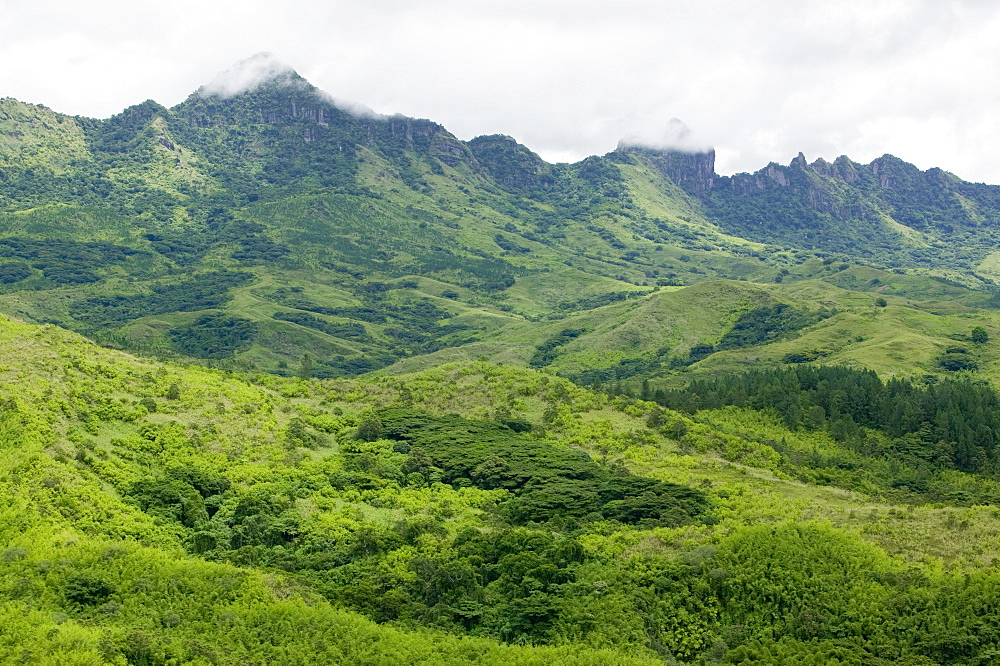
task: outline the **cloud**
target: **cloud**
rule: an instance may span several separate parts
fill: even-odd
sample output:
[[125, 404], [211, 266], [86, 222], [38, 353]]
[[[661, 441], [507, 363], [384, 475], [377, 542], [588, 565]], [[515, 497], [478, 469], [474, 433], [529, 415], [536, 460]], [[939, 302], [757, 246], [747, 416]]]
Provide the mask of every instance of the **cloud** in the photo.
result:
[[235, 64], [232, 68], [220, 73], [207, 84], [201, 87], [198, 91], [201, 95], [228, 98], [254, 89], [264, 83], [277, 80], [291, 82], [296, 73], [291, 67], [279, 61], [272, 53], [260, 52]]
[[[265, 83], [276, 81], [289, 85], [301, 86], [304, 90], [309, 84], [290, 66], [280, 60], [273, 53], [261, 52], [240, 61], [230, 68], [218, 74], [208, 83], [200, 87], [195, 93], [205, 96], [213, 96], [228, 98], [250, 91]], [[338, 98], [325, 91], [317, 89], [312, 93], [342, 110], [358, 117], [378, 118], [383, 116], [362, 103]]]
[[624, 137], [619, 141], [619, 146], [639, 146], [661, 150], [672, 150], [690, 153], [703, 152], [710, 150], [712, 146], [696, 140], [687, 125], [677, 118], [672, 118], [661, 132], [634, 133]]

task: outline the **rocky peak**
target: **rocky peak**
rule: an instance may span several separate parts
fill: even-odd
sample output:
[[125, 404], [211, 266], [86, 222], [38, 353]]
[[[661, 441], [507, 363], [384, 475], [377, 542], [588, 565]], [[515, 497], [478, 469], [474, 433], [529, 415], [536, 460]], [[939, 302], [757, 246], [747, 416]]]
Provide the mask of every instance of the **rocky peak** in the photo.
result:
[[714, 169], [715, 163], [715, 149], [689, 152], [671, 148], [664, 149], [626, 143], [621, 141], [615, 152], [622, 155], [637, 154], [647, 158], [665, 175], [679, 186], [691, 192], [700, 194], [710, 190], [714, 187], [717, 177]]
[[855, 183], [858, 179], [857, 165], [846, 156], [842, 155], [837, 158], [833, 164], [835, 175], [842, 179], [846, 183], [851, 184]]
[[890, 154], [886, 154], [870, 163], [871, 172], [877, 179], [882, 189], [895, 189], [902, 183], [922, 173], [916, 167]]
[[780, 186], [786, 187], [790, 184], [786, 173], [786, 168], [776, 163], [772, 162], [766, 167], [765, 172], [769, 178]]
[[499, 183], [507, 187], [522, 189], [543, 185], [545, 180], [544, 176], [548, 170], [548, 164], [539, 156], [508, 135], [482, 135], [474, 138], [467, 143], [478, 162]]

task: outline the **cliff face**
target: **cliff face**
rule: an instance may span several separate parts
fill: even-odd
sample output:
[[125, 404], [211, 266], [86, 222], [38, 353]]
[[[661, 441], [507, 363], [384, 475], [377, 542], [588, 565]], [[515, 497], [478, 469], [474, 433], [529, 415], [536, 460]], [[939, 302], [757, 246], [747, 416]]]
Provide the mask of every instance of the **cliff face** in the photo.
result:
[[921, 208], [938, 209], [928, 215], [932, 218], [953, 218], [961, 214], [957, 207], [961, 180], [939, 169], [924, 171], [892, 155], [885, 155], [866, 165], [853, 162], [843, 155], [831, 163], [821, 158], [809, 164], [800, 152], [787, 166], [772, 163], [755, 173], [741, 173], [728, 177], [718, 177], [715, 198], [766, 198], [796, 199], [813, 211], [842, 219], [867, 219], [872, 210], [882, 210], [902, 223], [921, 228], [926, 223], [903, 212], [919, 200]]
[[539, 156], [509, 136], [501, 135], [485, 135], [473, 138], [468, 145], [479, 164], [486, 170], [495, 181], [506, 187], [518, 189], [527, 189], [544, 184], [544, 176], [549, 170], [549, 165]]
[[1000, 227], [997, 204], [1000, 199], [1000, 188], [967, 183], [937, 168], [924, 171], [892, 155], [885, 155], [865, 165], [842, 156], [831, 162], [819, 158], [810, 164], [801, 152], [785, 166], [774, 162], [753, 173], [719, 176], [714, 171], [715, 151], [684, 152], [621, 143], [610, 159], [640, 156], [686, 192], [702, 202], [706, 216], [729, 233], [756, 241], [851, 253], [877, 254], [888, 248], [903, 252], [918, 251], [922, 242], [908, 236], [903, 227], [944, 240], [983, 235], [983, 227]]
[[[705, 203], [707, 216], [728, 232], [751, 240], [871, 256], [893, 255], [895, 262], [927, 261], [926, 243], [964, 243], [985, 248], [998, 236], [1000, 187], [967, 183], [940, 169], [924, 170], [888, 154], [862, 165], [842, 156], [831, 163], [819, 158], [810, 164], [801, 153], [786, 166], [773, 163], [754, 173], [743, 173], [717, 178], [711, 191], [701, 192], [685, 187]], [[984, 249], [978, 249], [975, 256], [982, 256]], [[920, 235], [909, 234], [907, 227]]]
[[715, 171], [715, 149], [699, 152], [688, 152], [672, 149], [661, 149], [621, 143], [615, 152], [622, 155], [639, 154], [646, 158], [677, 185], [694, 194], [706, 193], [714, 187], [718, 177]]

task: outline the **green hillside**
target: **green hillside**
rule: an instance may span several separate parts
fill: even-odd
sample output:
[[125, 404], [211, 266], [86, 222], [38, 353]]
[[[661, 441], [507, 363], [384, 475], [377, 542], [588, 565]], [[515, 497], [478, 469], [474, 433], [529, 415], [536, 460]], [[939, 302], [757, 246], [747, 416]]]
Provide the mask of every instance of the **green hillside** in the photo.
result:
[[[908, 227], [900, 197], [930, 177], [895, 162], [882, 167], [882, 181], [857, 165], [839, 171], [796, 163], [756, 175], [757, 193], [737, 196], [745, 177], [716, 178], [711, 154], [689, 155], [627, 147], [571, 165], [549, 165], [507, 136], [483, 136], [465, 144], [431, 121], [349, 114], [292, 72], [228, 99], [202, 89], [171, 110], [149, 100], [107, 120], [65, 117], [43, 108], [5, 99], [0, 167], [0, 310], [31, 321], [56, 323], [110, 345], [165, 359], [186, 359], [286, 374], [299, 372], [304, 358], [316, 377], [355, 375], [443, 350], [452, 358], [496, 357], [498, 340], [530, 339], [534, 348], [564, 329], [587, 328], [588, 335], [566, 346], [553, 368], [570, 376], [611, 378], [618, 363], [630, 363], [632, 376], [674, 363], [664, 352], [711, 344], [741, 312], [724, 297], [705, 312], [685, 311], [684, 333], [661, 333], [662, 315], [637, 316], [625, 329], [654, 324], [635, 338], [628, 331], [609, 346], [597, 340], [618, 330], [603, 319], [652, 291], [725, 279], [771, 284], [818, 278], [845, 289], [908, 297], [910, 301], [958, 300], [975, 308], [991, 303], [989, 257], [978, 249], [990, 243], [990, 188], [948, 180], [938, 199], [907, 199], [906, 207], [938, 220], [946, 199], [970, 191], [963, 236], [945, 245], [932, 237], [945, 223]], [[833, 217], [804, 212], [789, 197], [812, 200], [833, 186], [897, 216], [874, 241], [858, 238], [845, 203]], [[850, 243], [839, 247], [784, 230], [787, 223], [824, 231]], [[753, 222], [758, 207], [765, 206], [774, 220]], [[849, 337], [867, 337], [864, 326], [851, 324]], [[889, 261], [895, 272], [857, 264]], [[967, 258], [947, 254], [958, 247], [971, 248]], [[896, 250], [874, 253], [868, 240]], [[752, 226], [733, 227], [733, 214]], [[558, 319], [560, 326], [525, 326]]]
[[787, 427], [765, 413], [719, 410], [688, 416], [629, 398], [611, 399], [542, 373], [483, 364], [452, 365], [395, 378], [325, 381], [259, 377], [249, 382], [212, 370], [166, 366], [101, 349], [53, 326], [40, 328], [3, 320], [2, 325], [4, 540], [4, 657], [79, 663], [300, 663], [302, 659], [344, 663], [662, 663], [662, 659], [724, 663], [811, 658], [832, 663], [968, 663], [1000, 647], [982, 623], [992, 623], [999, 524], [992, 508], [975, 504], [1000, 496], [1000, 485], [980, 474], [889, 463], [881, 452], [858, 452], [819, 430]]
[[[483, 359], [541, 369], [589, 386], [640, 395], [644, 385], [647, 398], [655, 389], [681, 387], [695, 378], [745, 372], [751, 369], [812, 362], [874, 370], [884, 377], [944, 379], [964, 374], [995, 382], [1000, 355], [994, 342], [1000, 334], [996, 310], [981, 307], [988, 295], [925, 277], [901, 276], [872, 269], [827, 270], [817, 261], [815, 266], [802, 265], [800, 274], [780, 284], [736, 281], [710, 281], [683, 288], [662, 288], [649, 294], [549, 322], [514, 323], [485, 334], [480, 341], [399, 361], [382, 372], [393, 374], [427, 368], [443, 362]], [[974, 342], [972, 332], [980, 327], [988, 339]], [[866, 281], [858, 288], [857, 276]], [[965, 364], [948, 363], [960, 358]]]
[[[992, 189], [947, 179], [939, 199], [899, 199], [929, 177], [895, 162], [882, 167], [882, 181], [856, 165], [857, 179], [816, 166], [771, 167], [753, 196], [734, 195], [743, 178], [716, 178], [711, 154], [691, 155], [628, 147], [574, 164], [549, 164], [508, 137], [486, 135], [464, 144], [432, 121], [348, 113], [291, 71], [230, 98], [202, 89], [171, 110], [149, 100], [106, 120], [74, 118], [13, 100], [4, 100], [0, 165], [0, 310], [37, 322], [57, 323], [112, 345], [163, 358], [197, 359], [291, 375], [307, 354], [317, 376], [355, 375], [404, 359], [494, 338], [498, 327], [570, 317], [663, 288], [726, 279], [768, 283], [820, 276], [849, 290], [870, 289], [870, 281], [857, 281], [858, 262], [894, 262], [893, 286], [926, 272], [981, 291], [993, 285], [987, 257], [980, 249], [991, 243]], [[856, 235], [848, 205], [831, 218], [804, 213], [789, 197], [812, 200], [833, 183], [885, 217], [896, 214], [886, 233], [865, 241]], [[970, 212], [955, 243], [942, 244], [944, 223], [921, 227], [898, 211], [924, 206], [922, 215], [938, 220], [958, 191]], [[850, 242], [839, 246], [775, 230], [805, 225]], [[935, 298], [943, 290], [933, 283], [925, 294], [908, 287], [911, 299]], [[766, 223], [752, 216], [763, 205], [774, 219]], [[971, 248], [967, 258], [946, 253], [957, 247]], [[871, 250], [872, 241], [893, 248], [890, 254]]]
[[[179, 341], [216, 322], [246, 321], [242, 338], [221, 344], [215, 358], [236, 358], [245, 366], [277, 371], [311, 354], [319, 375], [354, 374], [389, 364], [399, 358], [461, 344], [502, 322], [587, 309], [643, 292], [658, 281], [681, 283], [730, 272], [735, 265], [702, 251], [697, 259], [652, 242], [650, 228], [636, 226], [618, 170], [585, 164], [556, 168], [555, 182], [562, 192], [536, 201], [503, 191], [467, 146], [433, 123], [400, 118], [358, 118], [340, 110], [300, 78], [290, 77], [228, 100], [197, 93], [172, 111], [148, 101], [106, 121], [65, 119], [82, 127], [88, 150], [67, 174], [46, 173], [47, 191], [38, 192], [25, 182], [24, 162], [12, 158], [4, 167], [8, 214], [3, 215], [5, 307], [9, 313], [66, 326], [113, 344], [156, 355], [199, 357]], [[20, 104], [23, 118], [51, 112]], [[89, 247], [97, 238], [109, 247]], [[284, 284], [301, 289], [290, 296]]]
[[128, 664], [993, 664], [1000, 653], [1000, 393], [996, 244], [1000, 190], [886, 156], [868, 164], [797, 160], [729, 178], [714, 173], [714, 155], [629, 146], [573, 164], [550, 164], [510, 137], [489, 134], [464, 143], [433, 121], [348, 110], [288, 69], [235, 95], [204, 86], [172, 109], [148, 100], [105, 120], [76, 117], [10, 99], [0, 100], [0, 584], [0, 659], [3, 663]]

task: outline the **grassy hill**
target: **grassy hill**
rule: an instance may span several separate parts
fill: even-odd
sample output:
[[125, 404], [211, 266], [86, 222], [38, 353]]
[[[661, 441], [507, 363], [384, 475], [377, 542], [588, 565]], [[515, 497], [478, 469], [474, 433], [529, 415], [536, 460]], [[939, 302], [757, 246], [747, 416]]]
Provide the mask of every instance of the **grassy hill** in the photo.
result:
[[[542, 368], [586, 385], [595, 385], [639, 394], [644, 381], [648, 391], [682, 386], [696, 378], [727, 375], [764, 367], [785, 367], [791, 363], [818, 363], [876, 370], [882, 377], [943, 378], [965, 375], [996, 382], [998, 354], [994, 341], [1000, 333], [995, 309], [980, 307], [988, 295], [926, 277], [899, 275], [855, 267], [825, 270], [803, 265], [802, 272], [779, 284], [732, 281], [710, 281], [683, 288], [667, 288], [550, 322], [515, 322], [485, 334], [480, 341], [398, 361], [382, 372], [397, 373], [427, 368], [447, 361], [486, 359], [501, 363]], [[947, 363], [949, 351], [959, 349], [968, 363], [962, 367]], [[988, 339], [977, 344], [970, 339], [974, 328], [982, 328]], [[858, 288], [858, 276], [863, 276], [862, 290]], [[845, 282], [855, 290], [837, 287]]]

